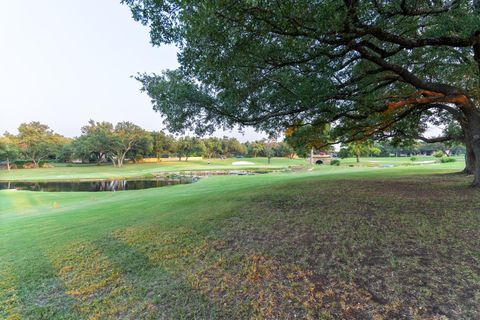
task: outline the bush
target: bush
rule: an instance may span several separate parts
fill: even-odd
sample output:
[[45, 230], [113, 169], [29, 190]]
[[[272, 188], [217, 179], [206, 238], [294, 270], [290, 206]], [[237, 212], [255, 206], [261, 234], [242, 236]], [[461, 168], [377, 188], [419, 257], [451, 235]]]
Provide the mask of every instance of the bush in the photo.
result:
[[449, 157], [442, 157], [441, 159], [440, 157], [440, 162], [442, 163], [446, 163], [455, 162], [456, 160], [455, 158]]
[[330, 165], [332, 165], [339, 166], [340, 164], [340, 160], [336, 159], [332, 160], [331, 159]]
[[417, 157], [413, 157], [413, 155], [410, 159], [410, 161], [416, 161], [417, 159]]
[[31, 163], [31, 161], [25, 160], [17, 160], [12, 164], [14, 164], [19, 168], [23, 168], [24, 166], [25, 165]]
[[[33, 162], [30, 160], [17, 160], [12, 164], [14, 164], [19, 168], [30, 168], [34, 167]], [[46, 164], [48, 164], [48, 161], [44, 160], [40, 160], [38, 163], [38, 167], [42, 167]]]
[[443, 151], [437, 151], [432, 155], [437, 158], [442, 158], [444, 155]]

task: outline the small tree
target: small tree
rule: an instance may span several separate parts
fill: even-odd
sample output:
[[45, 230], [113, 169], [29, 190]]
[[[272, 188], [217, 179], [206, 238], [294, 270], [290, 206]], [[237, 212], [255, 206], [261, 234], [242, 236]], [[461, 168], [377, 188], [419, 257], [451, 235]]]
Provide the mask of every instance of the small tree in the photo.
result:
[[254, 141], [251, 145], [251, 152], [254, 158], [256, 158], [260, 153], [264, 152], [264, 147], [263, 143], [262, 143], [258, 141]]
[[357, 140], [359, 141], [354, 141], [347, 144], [347, 148], [349, 151], [349, 153], [353, 154], [356, 158], [356, 162], [359, 163], [360, 161], [360, 156], [363, 155], [372, 154], [376, 154], [376, 155], [380, 154], [381, 150], [373, 145], [373, 142], [368, 140], [364, 141]]
[[271, 162], [271, 158], [274, 156], [274, 148], [276, 144], [276, 137], [272, 135], [269, 138], [262, 141], [263, 142], [265, 155], [266, 155], [268, 160], [268, 164], [272, 163]]

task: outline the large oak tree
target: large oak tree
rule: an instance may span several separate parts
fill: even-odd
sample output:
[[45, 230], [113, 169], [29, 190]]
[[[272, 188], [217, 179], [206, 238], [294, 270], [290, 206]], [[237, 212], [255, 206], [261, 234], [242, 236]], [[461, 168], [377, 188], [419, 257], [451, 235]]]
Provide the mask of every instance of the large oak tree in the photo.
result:
[[55, 133], [46, 125], [36, 121], [33, 121], [29, 123], [22, 123], [18, 128], [18, 136], [10, 136], [17, 144], [24, 158], [32, 161], [35, 166], [38, 167], [41, 161], [46, 159], [50, 156], [57, 156], [63, 145], [69, 142], [69, 139]]
[[[144, 74], [138, 76], [156, 109], [162, 113], [170, 130], [177, 131], [194, 128], [199, 133], [209, 132], [220, 126], [250, 125], [269, 131], [278, 131], [296, 124], [332, 123], [332, 131], [339, 141], [392, 137], [399, 139], [422, 138], [428, 122], [456, 125], [467, 148], [467, 170], [475, 174], [474, 185], [480, 186], [480, 125], [479, 92], [480, 70], [480, 0], [403, 0], [387, 1], [377, 0], [275, 1], [247, 0], [242, 1], [224, 0], [185, 1], [181, 0], [123, 0], [130, 7], [134, 18], [150, 26], [152, 44], [175, 43], [180, 49], [179, 57], [180, 69], [159, 74]], [[451, 136], [447, 135], [433, 140], [438, 141], [460, 138]]]

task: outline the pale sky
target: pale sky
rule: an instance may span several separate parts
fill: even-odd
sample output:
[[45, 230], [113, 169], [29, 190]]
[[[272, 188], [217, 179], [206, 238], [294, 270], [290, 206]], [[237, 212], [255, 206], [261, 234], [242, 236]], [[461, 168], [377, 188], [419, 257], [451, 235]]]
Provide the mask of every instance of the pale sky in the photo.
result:
[[[140, 91], [140, 84], [130, 77], [138, 72], [159, 72], [177, 67], [176, 50], [173, 46], [151, 47], [147, 28], [132, 20], [128, 6], [120, 5], [120, 0], [0, 0], [0, 134], [6, 131], [16, 134], [16, 129], [21, 122], [39, 121], [48, 125], [56, 132], [71, 137], [79, 135], [81, 126], [90, 120], [116, 122], [127, 120], [135, 123], [148, 130], [161, 130], [162, 126], [160, 114], [153, 111], [148, 96]], [[245, 135], [235, 132], [227, 134], [236, 137], [242, 141], [260, 139], [263, 135], [247, 129]], [[219, 137], [225, 133], [218, 132]]]
[[[56, 132], [71, 137], [80, 135], [80, 127], [90, 120], [116, 122], [127, 120], [135, 123], [148, 130], [162, 130], [161, 115], [153, 111], [148, 96], [140, 91], [140, 84], [130, 77], [140, 72], [160, 72], [165, 69], [177, 68], [176, 50], [173, 46], [151, 47], [147, 28], [132, 20], [128, 6], [120, 5], [120, 0], [0, 0], [0, 134], [6, 131], [16, 134], [16, 129], [21, 122], [39, 121], [48, 125]], [[248, 128], [244, 134], [229, 131], [228, 136], [235, 136], [242, 141], [259, 139], [264, 136]], [[437, 135], [439, 131], [430, 129], [428, 135]], [[225, 132], [217, 132], [216, 136], [222, 136]]]

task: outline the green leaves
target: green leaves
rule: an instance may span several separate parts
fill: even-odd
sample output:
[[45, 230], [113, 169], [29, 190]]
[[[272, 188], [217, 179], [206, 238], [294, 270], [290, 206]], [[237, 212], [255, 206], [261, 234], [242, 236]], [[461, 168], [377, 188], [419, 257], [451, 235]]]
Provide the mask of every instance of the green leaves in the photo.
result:
[[440, 109], [433, 105], [411, 105], [386, 113], [388, 103], [404, 99], [420, 90], [437, 91], [448, 96], [452, 92], [465, 92], [472, 98], [478, 97], [478, 70], [471, 52], [471, 36], [480, 24], [480, 17], [470, 1], [351, 1], [330, 0], [315, 2], [305, 0], [295, 1], [191, 1], [125, 0], [135, 18], [150, 27], [152, 44], [175, 43], [179, 48], [180, 69], [157, 75], [141, 74], [137, 78], [142, 84], [142, 89], [151, 97], [154, 109], [162, 114], [168, 129], [173, 132], [194, 132], [199, 135], [210, 133], [219, 128], [231, 128], [235, 126], [251, 126], [269, 132], [279, 132], [299, 122], [307, 124], [331, 124], [333, 137], [340, 140], [374, 137], [414, 135], [423, 132], [426, 123], [434, 122], [444, 124], [456, 121], [454, 116], [445, 116], [446, 109]]
[[22, 123], [18, 129], [18, 135], [14, 139], [18, 145], [23, 156], [27, 159], [32, 161], [36, 164], [49, 156], [54, 156], [59, 153], [63, 145], [67, 143], [69, 139], [53, 132], [48, 126], [36, 121], [28, 123]]

